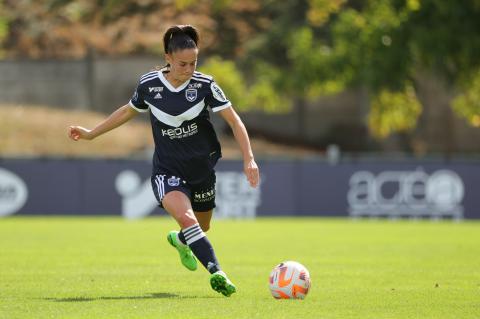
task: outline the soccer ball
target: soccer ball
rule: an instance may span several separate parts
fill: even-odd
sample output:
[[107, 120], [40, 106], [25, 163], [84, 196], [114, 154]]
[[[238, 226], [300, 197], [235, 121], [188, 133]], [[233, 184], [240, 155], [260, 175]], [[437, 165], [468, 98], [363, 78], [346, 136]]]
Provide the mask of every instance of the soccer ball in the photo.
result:
[[311, 283], [309, 272], [302, 264], [294, 261], [285, 261], [274, 267], [274, 268], [270, 274], [269, 281], [269, 286], [272, 296], [277, 299], [304, 299], [308, 293]]

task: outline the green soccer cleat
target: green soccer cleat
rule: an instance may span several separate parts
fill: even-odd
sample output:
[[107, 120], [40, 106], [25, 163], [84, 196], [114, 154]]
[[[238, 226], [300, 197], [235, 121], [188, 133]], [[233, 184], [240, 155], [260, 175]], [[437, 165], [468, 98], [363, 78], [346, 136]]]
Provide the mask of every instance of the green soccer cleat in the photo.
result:
[[197, 261], [190, 248], [186, 245], [177, 242], [177, 237], [178, 231], [170, 231], [168, 235], [167, 234], [167, 239], [171, 246], [175, 247], [177, 250], [180, 256], [181, 262], [186, 268], [194, 272], [197, 268]]
[[223, 294], [224, 296], [229, 297], [234, 293], [236, 292], [236, 288], [234, 284], [227, 278], [226, 274], [222, 271], [217, 271], [211, 275], [210, 282], [212, 289], [213, 289], [218, 292]]

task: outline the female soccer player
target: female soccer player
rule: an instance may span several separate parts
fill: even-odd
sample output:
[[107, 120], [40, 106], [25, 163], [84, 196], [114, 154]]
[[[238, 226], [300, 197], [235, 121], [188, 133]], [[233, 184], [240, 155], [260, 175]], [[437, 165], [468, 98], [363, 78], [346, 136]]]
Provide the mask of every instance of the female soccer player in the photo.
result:
[[197, 266], [196, 256], [211, 275], [210, 284], [214, 290], [228, 297], [236, 291], [236, 287], [221, 269], [213, 248], [205, 234], [209, 228], [215, 201], [215, 184], [216, 180], [214, 167], [221, 155], [221, 149], [209, 117], [208, 107], [222, 116], [230, 126], [243, 154], [244, 171], [251, 186], [256, 188], [259, 183], [259, 171], [252, 152], [248, 135], [244, 125], [223, 92], [211, 76], [195, 71], [198, 57], [198, 34], [194, 26], [171, 26], [164, 35], [165, 58], [168, 64], [163, 69], [150, 72], [141, 76], [137, 87], [129, 103], [121, 107], [91, 130], [78, 126], [69, 126], [69, 137], [76, 141], [80, 139], [91, 140], [125, 123], [141, 112], [149, 112], [155, 145], [151, 182], [154, 193], [160, 205], [176, 220], [180, 227], [180, 231], [171, 231], [167, 237], [169, 243], [178, 250], [183, 265], [190, 270], [196, 270]]

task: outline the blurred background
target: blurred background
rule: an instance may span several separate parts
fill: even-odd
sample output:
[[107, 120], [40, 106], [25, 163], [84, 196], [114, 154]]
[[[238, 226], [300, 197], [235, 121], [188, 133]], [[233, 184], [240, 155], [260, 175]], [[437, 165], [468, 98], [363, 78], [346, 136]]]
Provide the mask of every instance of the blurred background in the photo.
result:
[[153, 144], [148, 116], [143, 116], [91, 142], [72, 142], [67, 137], [68, 125], [93, 126], [117, 108], [128, 102], [141, 75], [164, 63], [162, 37], [167, 27], [177, 24], [192, 24], [201, 32], [199, 71], [213, 75], [242, 117], [252, 138], [253, 149], [262, 172], [262, 183], [259, 189], [249, 189], [242, 174], [239, 150], [229, 130], [215, 114], [212, 118], [223, 147], [224, 159], [218, 164], [217, 217], [251, 218], [258, 216], [331, 216], [452, 219], [480, 218], [479, 201], [475, 193], [480, 186], [480, 25], [480, 1], [414, 0], [299, 0], [230, 1], [152, 0], [125, 1], [115, 0], [2, 0], [0, 4], [0, 217], [14, 214], [67, 215], [122, 215], [130, 219], [163, 213], [156, 207], [149, 180]]

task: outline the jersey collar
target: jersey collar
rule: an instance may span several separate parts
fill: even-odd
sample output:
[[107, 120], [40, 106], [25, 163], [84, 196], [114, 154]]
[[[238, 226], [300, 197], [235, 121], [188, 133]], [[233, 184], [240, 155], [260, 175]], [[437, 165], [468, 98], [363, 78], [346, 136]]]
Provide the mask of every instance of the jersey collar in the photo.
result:
[[162, 82], [167, 88], [169, 90], [172, 92], [179, 92], [185, 89], [189, 83], [190, 81], [190, 79], [183, 83], [183, 84], [176, 88], [171, 85], [170, 83], [165, 77], [161, 69], [158, 73], [159, 73], [159, 77]]

